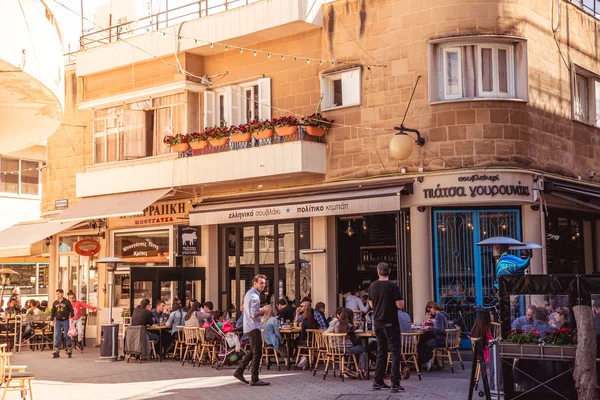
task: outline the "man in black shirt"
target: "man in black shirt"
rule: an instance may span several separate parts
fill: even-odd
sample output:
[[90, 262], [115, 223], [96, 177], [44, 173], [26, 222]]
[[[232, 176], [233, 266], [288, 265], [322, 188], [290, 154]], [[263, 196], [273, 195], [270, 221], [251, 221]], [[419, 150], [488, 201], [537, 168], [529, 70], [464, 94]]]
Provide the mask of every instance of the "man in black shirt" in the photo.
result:
[[387, 263], [382, 262], [377, 265], [377, 271], [379, 276], [379, 280], [371, 284], [369, 290], [370, 305], [373, 309], [375, 331], [377, 342], [377, 355], [375, 376], [373, 386], [373, 390], [387, 389], [391, 388], [384, 381], [388, 349], [392, 357], [391, 382], [392, 383], [391, 392], [396, 393], [405, 390], [400, 384], [400, 331], [397, 310], [404, 308], [404, 301], [401, 295], [398, 285], [393, 282], [389, 281], [390, 268]]
[[290, 321], [290, 322], [294, 321], [295, 315], [295, 310], [293, 306], [289, 304], [285, 298], [280, 298], [278, 301], [277, 306], [279, 317], [285, 321]]
[[[139, 326], [141, 325], [150, 326], [154, 325], [154, 318], [152, 313], [149, 299], [143, 299], [140, 303], [140, 307], [135, 309], [132, 315], [131, 326]], [[149, 332], [146, 333], [151, 341], [157, 342], [159, 338], [156, 334]]]
[[51, 319], [53, 320], [54, 330], [54, 345], [53, 358], [57, 358], [60, 357], [61, 334], [61, 328], [64, 332], [64, 336], [67, 348], [66, 351], [69, 358], [72, 356], [72, 343], [71, 338], [68, 334], [70, 323], [70, 318], [74, 318], [74, 311], [70, 301], [64, 297], [64, 291], [61, 289], [57, 289], [56, 294], [57, 300], [53, 303], [51, 311]]

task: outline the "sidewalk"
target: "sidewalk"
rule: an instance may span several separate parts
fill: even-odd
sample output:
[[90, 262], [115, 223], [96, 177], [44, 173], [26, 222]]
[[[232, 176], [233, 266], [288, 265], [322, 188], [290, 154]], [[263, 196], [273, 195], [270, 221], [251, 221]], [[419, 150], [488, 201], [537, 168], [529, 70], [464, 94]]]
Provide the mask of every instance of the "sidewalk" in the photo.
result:
[[[87, 347], [84, 353], [74, 352], [73, 358], [68, 359], [63, 351], [59, 359], [53, 359], [50, 351], [39, 352], [26, 350], [12, 357], [11, 364], [28, 365], [27, 370], [34, 373], [33, 390], [35, 400], [53, 399], [69, 400], [118, 399], [239, 399], [258, 400], [275, 399], [298, 400], [362, 400], [366, 398], [380, 400], [399, 398], [410, 399], [438, 399], [463, 400], [467, 398], [470, 369], [470, 363], [466, 363], [464, 372], [456, 362], [454, 375], [448, 367], [439, 372], [423, 373], [421, 383], [415, 372], [403, 385], [406, 389], [405, 393], [392, 395], [387, 391], [371, 391], [372, 381], [347, 380], [343, 382], [329, 373], [325, 382], [321, 368], [314, 377], [309, 371], [268, 370], [264, 366], [260, 377], [272, 385], [268, 387], [250, 387], [239, 382], [231, 376], [235, 367], [226, 367], [220, 372], [208, 366], [193, 367], [188, 363], [183, 367], [180, 363], [167, 360], [161, 362], [129, 363], [122, 361], [110, 363], [96, 361], [99, 357], [99, 349]], [[17, 391], [6, 397], [12, 399], [20, 398]]]

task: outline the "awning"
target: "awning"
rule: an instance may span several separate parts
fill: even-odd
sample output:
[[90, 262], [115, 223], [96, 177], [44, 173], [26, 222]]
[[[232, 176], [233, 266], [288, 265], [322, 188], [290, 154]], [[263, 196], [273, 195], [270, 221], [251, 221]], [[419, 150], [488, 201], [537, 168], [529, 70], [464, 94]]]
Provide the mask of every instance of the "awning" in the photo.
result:
[[57, 215], [53, 220], [63, 222], [76, 221], [124, 216], [142, 215], [145, 209], [171, 191], [171, 189], [156, 189], [153, 190], [123, 193], [83, 198], [76, 204]]
[[593, 184], [584, 184], [563, 180], [559, 180], [547, 179], [544, 184], [544, 192], [552, 196], [589, 209], [597, 211], [600, 211], [600, 186]]
[[18, 224], [0, 232], [0, 257], [12, 257], [29, 256], [31, 252], [31, 247], [33, 244], [67, 229], [68, 229], [78, 222], [63, 223], [57, 222], [38, 221], [40, 222]]
[[391, 187], [337, 192], [271, 199], [262, 199], [253, 201], [220, 203], [201, 203], [195, 207], [190, 214], [190, 225], [203, 225], [233, 223], [239, 222], [302, 218], [318, 216], [343, 215], [355, 215], [365, 213], [371, 213], [397, 211], [400, 209], [400, 194], [405, 189], [404, 185]]

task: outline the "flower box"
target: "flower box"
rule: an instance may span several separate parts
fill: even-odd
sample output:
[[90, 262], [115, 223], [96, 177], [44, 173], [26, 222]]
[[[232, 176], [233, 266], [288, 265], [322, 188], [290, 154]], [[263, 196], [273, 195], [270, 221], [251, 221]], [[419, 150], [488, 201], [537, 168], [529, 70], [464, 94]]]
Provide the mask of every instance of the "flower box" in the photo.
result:
[[195, 150], [199, 150], [203, 149], [207, 147], [208, 143], [206, 140], [203, 140], [199, 141], [193, 141], [189, 142], [191, 148]]
[[280, 126], [276, 128], [276, 132], [278, 136], [289, 136], [293, 135], [297, 133], [298, 128], [297, 124], [293, 126]]
[[174, 152], [184, 152], [188, 150], [189, 148], [189, 144], [187, 143], [179, 143], [177, 144], [173, 144], [171, 147]]
[[501, 357], [506, 358], [532, 359], [541, 360], [552, 360], [565, 361], [574, 360], [576, 356], [576, 345], [560, 345], [538, 344], [532, 344], [526, 343], [522, 344], [510, 342], [501, 341], [498, 343], [499, 349], [499, 353]]
[[209, 139], [209, 143], [214, 147], [218, 147], [226, 145], [228, 141], [228, 139], [227, 137], [223, 137], [221, 138], [217, 138]]
[[237, 143], [247, 142], [250, 141], [251, 137], [251, 133], [250, 132], [247, 132], [243, 133], [235, 133], [230, 136], [232, 142]]
[[262, 140], [272, 138], [273, 134], [273, 129], [264, 129], [266, 130], [255, 131], [253, 135], [256, 140]]
[[321, 137], [325, 134], [326, 130], [323, 128], [321, 128], [313, 126], [305, 126], [306, 131], [309, 135], [317, 137]]

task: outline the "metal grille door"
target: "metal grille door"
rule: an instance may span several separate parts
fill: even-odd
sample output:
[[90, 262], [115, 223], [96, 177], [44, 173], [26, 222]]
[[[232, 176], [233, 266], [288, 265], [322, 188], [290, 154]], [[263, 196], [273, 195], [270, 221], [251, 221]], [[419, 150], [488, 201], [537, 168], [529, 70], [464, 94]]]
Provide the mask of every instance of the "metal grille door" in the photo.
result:
[[[449, 313], [452, 319], [460, 319], [464, 314], [468, 314], [474, 307], [489, 304], [494, 296], [493, 289], [495, 278], [495, 261], [492, 256], [492, 247], [476, 246], [479, 241], [494, 236], [506, 236], [520, 240], [520, 210], [435, 210], [434, 215], [434, 252], [436, 301]], [[470, 322], [465, 321], [467, 326], [470, 330]]]

